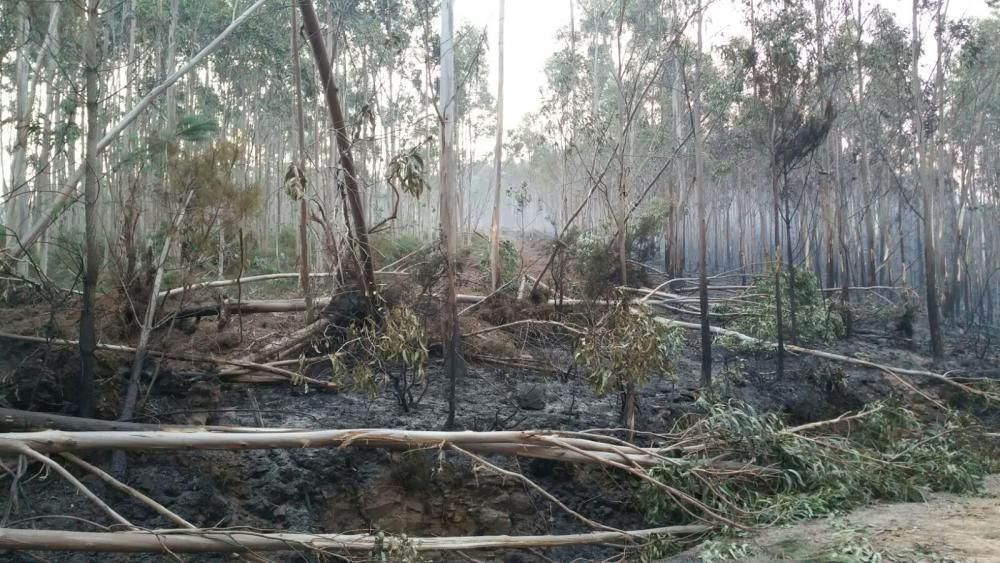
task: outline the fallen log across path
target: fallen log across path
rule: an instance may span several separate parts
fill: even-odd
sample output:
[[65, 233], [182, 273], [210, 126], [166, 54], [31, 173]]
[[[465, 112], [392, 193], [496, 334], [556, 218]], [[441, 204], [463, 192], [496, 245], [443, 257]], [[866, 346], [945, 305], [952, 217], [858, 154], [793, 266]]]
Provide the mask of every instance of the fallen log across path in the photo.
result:
[[[249, 530], [211, 530], [189, 529], [111, 532], [85, 532], [55, 530], [0, 528], [0, 550], [59, 551], [136, 553], [244, 553], [286, 551], [357, 552], [371, 551], [380, 545], [388, 549], [401, 540], [388, 535], [383, 538], [367, 534], [260, 533]], [[463, 550], [541, 548], [641, 541], [657, 536], [693, 535], [708, 532], [713, 527], [705, 525], [683, 525], [621, 532], [605, 531], [564, 535], [441, 537], [408, 537], [405, 544], [419, 551], [450, 551]]]

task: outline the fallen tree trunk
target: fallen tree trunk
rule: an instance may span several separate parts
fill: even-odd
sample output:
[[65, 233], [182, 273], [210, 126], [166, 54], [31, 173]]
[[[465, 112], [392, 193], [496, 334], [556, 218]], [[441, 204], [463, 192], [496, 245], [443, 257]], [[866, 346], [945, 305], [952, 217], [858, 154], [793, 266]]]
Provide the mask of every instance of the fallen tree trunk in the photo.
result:
[[[289, 381], [297, 383], [305, 383], [329, 390], [337, 390], [337, 385], [332, 382], [319, 380], [266, 364], [255, 363], [242, 360], [192, 354], [177, 354], [159, 351], [147, 351], [149, 356], [189, 362], [201, 362], [237, 366], [248, 370], [265, 372], [281, 378], [277, 381]], [[0, 332], [0, 338], [40, 343], [52, 345], [78, 346], [78, 341], [15, 334]], [[110, 352], [130, 354], [135, 353], [135, 348], [121, 345], [98, 343], [95, 349]], [[228, 377], [229, 373], [222, 373], [222, 377]], [[234, 377], [244, 377], [236, 373]], [[273, 382], [267, 379], [260, 382]]]
[[[268, 344], [258, 351], [252, 353], [244, 360], [252, 362], [259, 362], [270, 357], [275, 356], [279, 358], [291, 350], [295, 349], [308, 342], [316, 335], [322, 333], [331, 322], [327, 317], [321, 317], [310, 324], [286, 336]], [[317, 301], [313, 299], [314, 305]]]
[[[334, 430], [296, 431], [269, 433], [245, 432], [218, 433], [201, 431], [185, 432], [144, 431], [115, 432], [103, 431], [68, 432], [53, 430], [34, 432], [17, 432], [0, 435], [0, 452], [16, 453], [26, 447], [44, 453], [118, 449], [125, 450], [231, 450], [345, 447], [350, 446], [402, 450], [417, 448], [441, 448], [453, 444], [477, 453], [506, 455], [587, 463], [618, 462], [635, 467], [653, 467], [666, 463], [687, 463], [681, 459], [664, 457], [655, 449], [640, 448], [636, 446], [611, 444], [597, 439], [567, 438], [557, 433], [534, 431], [471, 432], [415, 431], [389, 429], [341, 429]], [[719, 462], [718, 467], [727, 469], [751, 467], [744, 464]], [[555, 443], [548, 438], [557, 438], [564, 444], [569, 444], [574, 450]]]
[[[300, 279], [301, 273], [282, 273], [268, 274], [225, 280], [218, 280], [195, 283], [158, 292], [157, 298], [162, 299], [183, 293], [187, 291], [192, 291], [202, 289], [232, 286], [233, 285], [281, 279]], [[309, 278], [319, 278], [332, 277], [338, 275], [335, 273], [314, 272], [309, 274]]]
[[[229, 315], [242, 314], [285, 313], [306, 311], [305, 299], [246, 300], [241, 301], [228, 299], [223, 301], [221, 307], [218, 302], [206, 302], [186, 307], [172, 313], [179, 318], [190, 318], [212, 316], [217, 315], [221, 312]], [[554, 306], [559, 305], [567, 306], [604, 305], [611, 303], [605, 300], [564, 299], [560, 300], [548, 300], [547, 304]], [[457, 302], [475, 304], [484, 301], [488, 297], [478, 295], [456, 294]], [[323, 307], [330, 303], [330, 298], [317, 298], [312, 301], [316, 307]]]
[[[193, 290], [231, 286], [239, 284], [243, 284], [281, 279], [299, 279], [301, 274], [296, 272], [294, 273], [283, 273], [267, 274], [224, 280], [218, 280], [194, 283], [189, 285], [170, 289], [158, 292], [157, 297], [161, 299], [169, 297]], [[332, 272], [327, 273], [321, 272], [314, 272], [309, 274], [309, 278], [319, 278], [334, 277], [339, 274]], [[406, 275], [406, 272], [378, 270], [374, 273], [378, 276], [384, 275], [393, 276]]]
[[[10, 550], [98, 552], [137, 553], [243, 553], [305, 550], [334, 552], [371, 551], [379, 545], [389, 548], [402, 541], [389, 535], [382, 537], [365, 534], [332, 534], [260, 533], [252, 531], [193, 530], [185, 529], [169, 530], [113, 532], [80, 532], [74, 531], [0, 528], [0, 549]], [[628, 542], [658, 536], [690, 535], [704, 533], [713, 528], [706, 525], [685, 525], [621, 532], [605, 531], [562, 535], [443, 537], [406, 538], [407, 545], [419, 551], [444, 551], [490, 549], [514, 549]]]
[[285, 432], [291, 429], [218, 426], [165, 425], [130, 422], [101, 420], [5, 408], [0, 408], [0, 429], [7, 431], [13, 430], [24, 431], [43, 429], [74, 431], [151, 431], [184, 432], [206, 431], [221, 432]]
[[[969, 387], [948, 376], [924, 370], [895, 367], [870, 361], [819, 350], [810, 349], [795, 345], [784, 344], [785, 351], [790, 353], [808, 355], [834, 361], [873, 369], [889, 373], [923, 377], [955, 387], [963, 391], [998, 399], [1000, 398], [994, 394], [976, 390]], [[709, 328], [712, 333], [735, 338], [745, 343], [771, 349], [777, 348], [776, 343], [760, 339], [735, 331], [713, 326]], [[700, 324], [685, 322], [656, 316], [656, 321], [668, 326], [674, 326], [694, 330], [700, 330]]]
[[[301, 312], [306, 310], [306, 304], [304, 299], [247, 300], [224, 299], [221, 304], [217, 302], [206, 302], [185, 307], [172, 313], [177, 318], [191, 318], [213, 316], [223, 313], [231, 315], [240, 314]], [[313, 302], [314, 307], [324, 307], [330, 303], [331, 297], [315, 298]]]

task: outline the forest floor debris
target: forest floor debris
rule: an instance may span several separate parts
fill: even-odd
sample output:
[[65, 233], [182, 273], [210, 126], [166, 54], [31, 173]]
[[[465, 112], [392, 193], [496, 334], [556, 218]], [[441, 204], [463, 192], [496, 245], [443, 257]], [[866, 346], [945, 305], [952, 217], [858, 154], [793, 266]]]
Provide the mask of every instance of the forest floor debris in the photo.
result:
[[[677, 474], [664, 481], [692, 512], [651, 520], [648, 507], [637, 501], [643, 476], [547, 459], [516, 459], [463, 447], [444, 458], [439, 447], [408, 452], [353, 449], [167, 452], [131, 453], [128, 485], [198, 528], [241, 525], [263, 531], [317, 532], [380, 531], [386, 538], [440, 536], [555, 536], [580, 533], [582, 522], [617, 530], [643, 530], [651, 524], [702, 523], [706, 508], [741, 525], [757, 525], [705, 490]], [[147, 361], [143, 384], [156, 380], [136, 422], [329, 429], [372, 428], [424, 430], [439, 429], [445, 412], [440, 364], [433, 353], [421, 393], [426, 398], [404, 413], [388, 391], [369, 396], [346, 388], [331, 394], [308, 382], [330, 380], [329, 348], [315, 347], [322, 327], [307, 328], [298, 312], [218, 318], [219, 322], [178, 319], [175, 330], [156, 332], [151, 350], [189, 350], [200, 354], [180, 363], [169, 355]], [[597, 394], [574, 361], [575, 340], [588, 325], [588, 311], [517, 300], [500, 293], [472, 307], [460, 319], [469, 347], [469, 371], [459, 390], [460, 428], [483, 431], [535, 429], [577, 431], [619, 427], [619, 397]], [[712, 393], [760, 413], [781, 412], [787, 423], [823, 435], [856, 426], [880, 407], [864, 407], [889, 396], [914, 397], [913, 389], [941, 404], [960, 405], [986, 422], [996, 413], [988, 404], [949, 385], [917, 377], [906, 387], [877, 369], [805, 355], [789, 355], [785, 378], [775, 377], [771, 353], [762, 347], [715, 347], [719, 370]], [[10, 372], [5, 397], [9, 406], [58, 411], [72, 399], [65, 377], [74, 372], [73, 351], [44, 338], [34, 342], [0, 341], [0, 367]], [[677, 378], [654, 377], [637, 389], [636, 442], [647, 446], [705, 414], [690, 335], [681, 331], [683, 345], [674, 361]], [[827, 344], [821, 350], [898, 367], [901, 372], [948, 371], [981, 372], [992, 364], [953, 342], [954, 356], [933, 368], [876, 315], [856, 321], [863, 336]], [[90, 531], [94, 528], [49, 518], [62, 514], [102, 521], [100, 506], [76, 501], [78, 486], [60, 479], [29, 474], [18, 483], [16, 516], [49, 530]], [[176, 526], [124, 489], [85, 472], [79, 481], [128, 521], [148, 528]], [[222, 376], [233, 370], [220, 364], [245, 362], [251, 357], [275, 370], [307, 376], [288, 385], [250, 386]], [[47, 325], [56, 334], [71, 335], [73, 319], [47, 316], [42, 309], [32, 314], [20, 306], [9, 329], [34, 334]], [[106, 388], [105, 416], [114, 417], [127, 358], [104, 352], [101, 382]], [[600, 560], [616, 553], [616, 548], [580, 545], [523, 552], [526, 561], [572, 558]], [[743, 466], [749, 479], [765, 485], [771, 478], [751, 465], [775, 460], [745, 452], [722, 460]], [[729, 451], [700, 445], [691, 441], [670, 454], [707, 461]], [[104, 341], [128, 342], [137, 335], [119, 327], [121, 315], [109, 314]], [[910, 405], [916, 417], [940, 421], [941, 410], [923, 400]], [[296, 334], [307, 335], [296, 352], [280, 355]], [[721, 474], [711, 476], [712, 487], [738, 485]], [[104, 454], [88, 455], [89, 462], [100, 466]], [[431, 306], [428, 327], [438, 323]], [[84, 560], [66, 552], [64, 561]], [[839, 421], [810, 425], [844, 415]], [[260, 286], [263, 298], [274, 295]]]

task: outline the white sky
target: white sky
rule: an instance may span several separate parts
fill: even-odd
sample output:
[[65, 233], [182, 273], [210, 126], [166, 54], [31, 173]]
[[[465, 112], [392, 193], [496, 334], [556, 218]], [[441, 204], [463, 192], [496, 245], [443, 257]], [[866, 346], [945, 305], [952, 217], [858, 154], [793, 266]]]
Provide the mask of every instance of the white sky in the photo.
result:
[[[550, 55], [560, 47], [555, 36], [560, 28], [570, 25], [570, 0], [506, 0], [505, 11], [505, 129], [518, 127], [525, 115], [538, 108], [541, 102], [540, 89], [545, 84], [544, 65]], [[498, 0], [455, 0], [456, 27], [464, 23], [488, 28], [491, 92], [496, 92], [497, 70]], [[730, 37], [743, 33], [743, 10], [737, 0], [706, 0], [707, 7], [704, 24], [703, 39], [707, 45], [720, 44]], [[985, 0], [950, 0], [947, 12], [948, 18], [973, 17], [985, 17], [991, 14]], [[863, 0], [866, 9], [875, 2], [893, 11], [899, 24], [909, 30], [912, 20], [912, 0]], [[930, 19], [923, 14], [921, 28], [925, 35], [930, 28]], [[577, 7], [575, 14], [578, 26], [583, 11]]]

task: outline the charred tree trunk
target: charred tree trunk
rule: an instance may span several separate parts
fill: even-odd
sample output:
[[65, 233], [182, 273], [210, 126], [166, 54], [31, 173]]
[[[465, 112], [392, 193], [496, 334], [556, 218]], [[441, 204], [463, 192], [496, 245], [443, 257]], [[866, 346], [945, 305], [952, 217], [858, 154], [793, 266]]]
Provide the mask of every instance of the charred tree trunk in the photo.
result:
[[[709, 317], [707, 270], [706, 213], [704, 170], [704, 138], [701, 122], [701, 60], [698, 56], [695, 60], [695, 74], [693, 98], [692, 120], [695, 140], [695, 167], [698, 214], [699, 249], [699, 295], [701, 330], [701, 384], [706, 387], [712, 383], [712, 340]], [[697, 42], [699, 53], [702, 48], [702, 33], [703, 23], [702, 4], [699, 0], [697, 7]]]
[[457, 409], [456, 400], [457, 379], [464, 366], [461, 354], [461, 335], [457, 322], [457, 292], [456, 259], [458, 254], [455, 209], [455, 183], [457, 179], [457, 164], [455, 160], [454, 145], [456, 129], [455, 69], [453, 31], [453, 0], [443, 0], [441, 8], [441, 62], [440, 95], [441, 143], [440, 172], [441, 183], [440, 198], [440, 226], [441, 246], [446, 258], [446, 285], [442, 318], [442, 338], [444, 343], [445, 369], [448, 382], [448, 413], [445, 428], [453, 428]]
[[100, 263], [98, 240], [97, 207], [99, 172], [98, 144], [100, 137], [98, 126], [98, 71], [97, 48], [98, 10], [99, 0], [87, 0], [87, 22], [84, 40], [87, 128], [86, 138], [85, 187], [85, 267], [82, 308], [80, 322], [80, 345], [81, 367], [78, 390], [80, 416], [92, 418], [95, 410], [96, 331], [94, 310]]
[[299, 195], [299, 232], [300, 254], [300, 281], [307, 308], [306, 313], [306, 323], [312, 323], [314, 319], [310, 278], [310, 259], [308, 239], [308, 199], [306, 189], [307, 184], [304, 174], [305, 160], [305, 142], [302, 89], [298, 37], [299, 32], [294, 2], [297, 0], [292, 0], [291, 13], [291, 52], [295, 86], [295, 119], [297, 130], [298, 169], [301, 176], [299, 180], [301, 189]]
[[358, 183], [357, 173], [345, 120], [338, 96], [338, 88], [334, 82], [330, 62], [324, 45], [319, 21], [311, 0], [298, 0], [304, 26], [324, 89], [327, 105], [335, 131], [340, 163], [344, 171], [345, 195], [348, 202], [351, 219], [349, 226], [354, 237], [356, 258], [359, 266], [361, 278], [369, 304], [373, 304], [377, 291], [372, 257], [363, 204]]
[[[940, 360], [944, 353], [940, 322], [940, 317], [937, 294], [937, 258], [935, 246], [935, 212], [934, 197], [932, 192], [931, 173], [923, 112], [923, 91], [919, 74], [919, 56], [920, 52], [918, 18], [920, 1], [914, 0], [913, 4], [911, 81], [917, 134], [919, 163], [917, 176], [922, 205], [923, 225], [923, 247], [925, 290], [930, 339], [931, 353], [936, 360]], [[941, 14], [939, 6], [939, 18]]]

